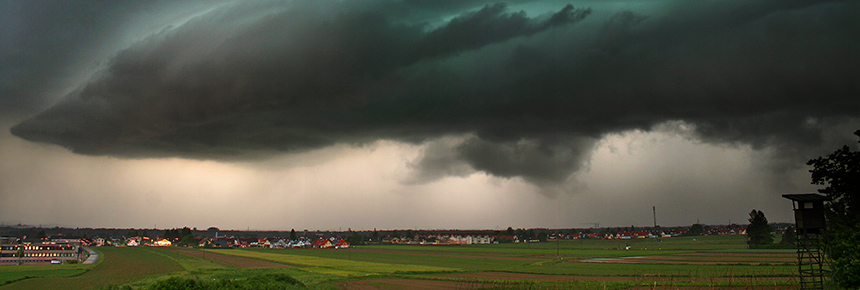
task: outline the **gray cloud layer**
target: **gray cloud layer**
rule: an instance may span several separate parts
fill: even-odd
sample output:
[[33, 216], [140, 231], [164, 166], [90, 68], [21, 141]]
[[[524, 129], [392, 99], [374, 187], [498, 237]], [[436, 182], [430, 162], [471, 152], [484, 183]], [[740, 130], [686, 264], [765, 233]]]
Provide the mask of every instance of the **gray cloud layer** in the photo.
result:
[[382, 9], [367, 2], [346, 7], [321, 4], [242, 4], [221, 8], [141, 41], [111, 58], [106, 70], [49, 109], [12, 128], [12, 133], [25, 139], [59, 144], [81, 154], [145, 157], [180, 156], [190, 158], [242, 159], [263, 157], [274, 152], [299, 152], [340, 143], [360, 144], [380, 139], [423, 142], [446, 136], [467, 136], [463, 142], [433, 147], [414, 165], [425, 173], [417, 181], [476, 170], [503, 177], [521, 177], [538, 185], [559, 183], [584, 165], [597, 139], [605, 134], [633, 129], [650, 130], [654, 125], [678, 120], [695, 125], [697, 137], [705, 141], [746, 144], [801, 156], [820, 148], [825, 128], [860, 117], [860, 31], [859, 4], [849, 1], [760, 1], [729, 3], [714, 1], [668, 1], [668, 9], [654, 15], [632, 11], [610, 12], [561, 4], [551, 14], [531, 15], [494, 3], [405, 1]]

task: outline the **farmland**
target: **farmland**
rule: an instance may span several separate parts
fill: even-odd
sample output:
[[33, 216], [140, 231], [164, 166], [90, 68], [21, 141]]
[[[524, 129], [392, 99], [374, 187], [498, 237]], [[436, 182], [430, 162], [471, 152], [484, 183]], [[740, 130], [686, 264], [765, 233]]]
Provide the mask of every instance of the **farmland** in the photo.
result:
[[681, 237], [664, 239], [660, 242], [653, 239], [623, 240], [571, 240], [548, 243], [440, 246], [380, 245], [337, 250], [251, 248], [241, 249], [141, 248], [101, 248], [105, 261], [79, 274], [62, 272], [76, 269], [57, 268], [58, 276], [77, 276], [29, 279], [12, 283], [3, 288], [97, 288], [109, 285], [141, 288], [169, 278], [208, 281], [234, 281], [268, 275], [287, 275], [312, 288], [351, 288], [374, 289], [407, 288], [539, 288], [624, 289], [640, 287], [722, 287], [792, 289], [797, 285], [793, 250], [747, 250], [743, 236], [709, 236], [694, 238]]
[[[148, 248], [107, 248], [98, 248], [104, 260], [86, 271], [79, 274], [75, 273], [69, 277], [60, 277], [65, 275], [44, 276], [40, 278], [28, 279], [4, 285], [0, 289], [92, 289], [114, 284], [119, 284], [137, 280], [148, 277], [154, 277], [177, 271], [182, 269], [178, 263]], [[42, 267], [49, 267], [53, 265], [45, 265]]]

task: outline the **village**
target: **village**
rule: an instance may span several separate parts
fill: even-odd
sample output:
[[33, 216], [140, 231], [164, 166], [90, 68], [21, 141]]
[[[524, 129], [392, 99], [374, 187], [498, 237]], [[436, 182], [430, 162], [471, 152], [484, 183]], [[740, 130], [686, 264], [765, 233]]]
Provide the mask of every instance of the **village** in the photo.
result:
[[[370, 239], [357, 241], [360, 245], [369, 244], [426, 245], [435, 245], [439, 246], [452, 245], [497, 244], [501, 242], [526, 243], [532, 243], [545, 242], [558, 239], [566, 240], [589, 239], [628, 239], [667, 238], [683, 235], [688, 232], [684, 230], [669, 230], [660, 232], [644, 231], [623, 231], [615, 233], [587, 233], [538, 235], [531, 237], [512, 235], [493, 235], [477, 233], [455, 234], [406, 234], [398, 236], [389, 235], [376, 240]], [[259, 247], [276, 249], [299, 248], [326, 249], [346, 249], [356, 242], [355, 238], [339, 235], [329, 236], [322, 234], [313, 238], [302, 236], [294, 239], [279, 237], [252, 237], [218, 236], [207, 238], [195, 238], [194, 246], [204, 248], [240, 248]], [[165, 238], [138, 236], [115, 240], [111, 240], [103, 238], [95, 238], [91, 244], [93, 246], [177, 246], [180, 241], [176, 239], [172, 240]], [[746, 235], [746, 228], [713, 228], [702, 234], [709, 235]]]
[[[280, 232], [280, 235], [262, 236], [239, 231], [226, 231], [225, 235], [217, 231], [205, 231], [195, 231], [188, 228], [157, 231], [153, 229], [146, 231], [128, 230], [126, 235], [116, 237], [104, 236], [89, 237], [62, 234], [62, 232], [75, 232], [70, 229], [50, 229], [61, 233], [46, 235], [44, 229], [38, 231], [35, 236], [7, 237], [0, 238], [0, 265], [25, 264], [49, 264], [79, 262], [86, 258], [85, 247], [176, 247], [223, 248], [250, 248], [255, 247], [277, 249], [346, 249], [359, 245], [373, 245], [384, 244], [437, 246], [482, 245], [505, 243], [537, 243], [558, 240], [599, 239], [662, 239], [685, 235], [746, 235], [746, 228], [739, 226], [718, 226], [700, 227], [701, 232], [696, 232], [695, 225], [691, 227], [682, 227], [660, 230], [611, 228], [570, 230], [523, 229], [503, 231], [419, 231], [405, 230], [353, 232], [313, 232], [305, 231], [301, 234]], [[21, 233], [34, 230], [36, 228], [18, 229]], [[776, 226], [777, 233], [784, 231], [784, 227]], [[156, 235], [151, 235], [147, 232], [160, 232]]]

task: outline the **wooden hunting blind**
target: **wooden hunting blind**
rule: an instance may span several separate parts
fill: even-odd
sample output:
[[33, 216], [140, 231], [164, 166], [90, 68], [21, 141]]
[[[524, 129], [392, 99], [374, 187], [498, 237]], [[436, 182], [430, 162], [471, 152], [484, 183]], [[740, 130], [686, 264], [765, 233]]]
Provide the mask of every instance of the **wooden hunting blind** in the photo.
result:
[[826, 230], [826, 223], [824, 202], [832, 200], [828, 197], [823, 195], [812, 193], [804, 194], [782, 194], [783, 197], [793, 201], [795, 220], [797, 254], [801, 288], [804, 289], [824, 289], [824, 281], [830, 272], [829, 262], [827, 263], [825, 254], [821, 251], [820, 246], [823, 241], [823, 236]]
[[830, 200], [830, 198], [826, 196], [813, 193], [806, 194], [784, 194], [783, 197], [793, 201], [797, 233], [800, 234], [810, 233], [819, 234], [823, 233], [825, 229], [825, 225], [824, 202]]

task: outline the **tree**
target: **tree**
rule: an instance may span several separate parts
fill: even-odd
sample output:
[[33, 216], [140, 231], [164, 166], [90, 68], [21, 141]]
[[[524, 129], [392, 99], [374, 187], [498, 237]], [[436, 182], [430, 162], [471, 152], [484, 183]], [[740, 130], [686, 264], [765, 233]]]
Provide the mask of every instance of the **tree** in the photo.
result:
[[179, 246], [197, 246], [197, 241], [195, 237], [191, 234], [186, 234], [188, 235], [183, 236], [179, 242], [176, 244]]
[[517, 229], [516, 232], [516, 236], [518, 240], [522, 241], [526, 241], [529, 239], [526, 237], [526, 233], [524, 229]]
[[365, 237], [361, 234], [357, 233], [353, 233], [352, 235], [347, 237], [347, 241], [351, 244], [349, 245], [364, 245], [365, 243]]
[[19, 242], [18, 246], [17, 247], [17, 251], [15, 255], [18, 259], [18, 264], [21, 265], [22, 263], [21, 259], [24, 257], [24, 246]]
[[298, 240], [297, 235], [294, 229], [291, 229], [290, 234], [290, 240], [293, 241], [294, 241]]
[[794, 227], [790, 227], [785, 230], [785, 231], [782, 236], [782, 238], [780, 242], [780, 244], [792, 246], [792, 247], [795, 246], [796, 242], [796, 235]]
[[[826, 237], [829, 242], [824, 244], [831, 260], [834, 273], [834, 280], [840, 287], [851, 289], [860, 288], [860, 251], [856, 250], [860, 247], [860, 151], [853, 151], [846, 145], [827, 156], [809, 160], [806, 164], [814, 167], [811, 171], [812, 184], [826, 187], [817, 191], [828, 196], [831, 200], [826, 207], [827, 231]], [[860, 138], [860, 129], [853, 133]]]
[[538, 236], [537, 235], [534, 231], [533, 229], [528, 229], [525, 233], [526, 238], [527, 242], [529, 240], [531, 240]]
[[693, 224], [685, 234], [684, 232], [684, 236], [700, 236], [704, 233], [704, 229], [703, 225], [696, 223], [698, 224]]
[[750, 212], [749, 225], [747, 228], [748, 244], [751, 246], [773, 244], [773, 236], [771, 235], [772, 229], [768, 222], [768, 221], [763, 212], [754, 209]]
[[181, 229], [180, 236], [184, 237], [189, 235], [193, 235], [191, 229], [186, 226]]
[[180, 234], [179, 230], [175, 229], [171, 229], [165, 231], [163, 238], [176, 242], [178, 240], [182, 237]]

